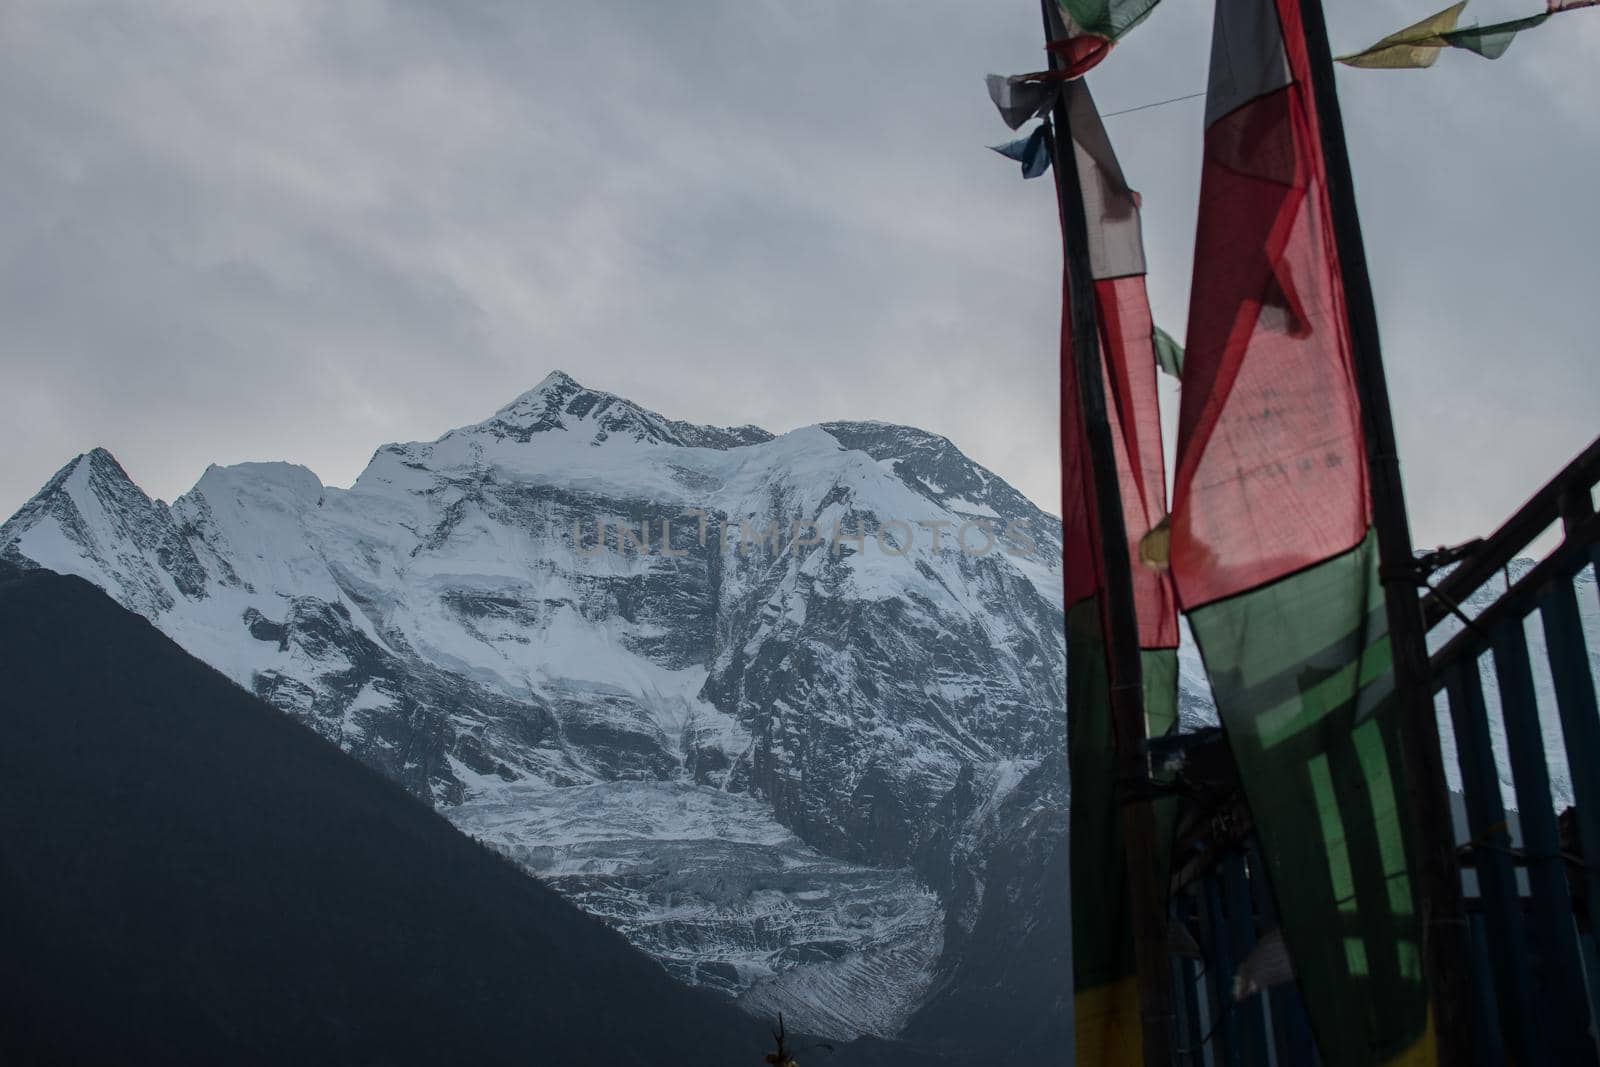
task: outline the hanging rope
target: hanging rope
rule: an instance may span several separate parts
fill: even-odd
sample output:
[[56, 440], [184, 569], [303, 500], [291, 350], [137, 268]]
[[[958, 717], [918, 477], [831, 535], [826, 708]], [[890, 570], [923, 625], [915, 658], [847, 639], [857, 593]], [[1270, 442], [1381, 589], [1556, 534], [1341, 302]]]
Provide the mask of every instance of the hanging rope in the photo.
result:
[[1205, 96], [1207, 91], [1201, 91], [1192, 93], [1116, 111], [1109, 112], [1102, 114], [1101, 119], [1108, 118], [1167, 105], [1173, 103], [1189, 100]]

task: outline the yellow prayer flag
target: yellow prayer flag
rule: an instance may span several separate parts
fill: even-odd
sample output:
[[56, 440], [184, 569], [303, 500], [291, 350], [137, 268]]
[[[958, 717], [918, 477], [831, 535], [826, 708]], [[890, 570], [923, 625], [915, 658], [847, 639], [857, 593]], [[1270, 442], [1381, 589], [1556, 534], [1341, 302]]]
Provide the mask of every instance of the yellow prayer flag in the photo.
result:
[[1361, 52], [1339, 57], [1337, 61], [1353, 67], [1391, 69], [1424, 68], [1432, 66], [1442, 49], [1451, 45], [1442, 35], [1454, 30], [1468, 0], [1461, 0], [1444, 10], [1384, 38]]

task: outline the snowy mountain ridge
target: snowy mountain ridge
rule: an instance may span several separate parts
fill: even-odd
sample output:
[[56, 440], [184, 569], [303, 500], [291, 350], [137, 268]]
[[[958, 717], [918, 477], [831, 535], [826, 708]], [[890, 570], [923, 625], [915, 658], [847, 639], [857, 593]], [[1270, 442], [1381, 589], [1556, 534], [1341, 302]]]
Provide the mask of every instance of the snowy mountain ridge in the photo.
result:
[[[1059, 524], [942, 438], [903, 426], [834, 422], [774, 436], [753, 426], [719, 429], [674, 421], [557, 372], [486, 419], [431, 441], [382, 446], [350, 489], [327, 487], [307, 468], [273, 462], [214, 467], [170, 506], [149, 499], [104, 449], [77, 456], [0, 530], [0, 558], [83, 576], [153, 622], [187, 650], [441, 808], [458, 826], [497, 845], [653, 954], [674, 973], [831, 1036], [899, 1033], [931, 993], [968, 980], [950, 975], [992, 884], [953, 876], [955, 841], [970, 864], [1005, 836], [1013, 895], [1059, 900], [1065, 885], [1022, 885], [1061, 874], [1025, 858], [1064, 848], [1064, 818], [1031, 820], [1036, 839], [1020, 842], [988, 814], [1002, 803], [1059, 815], [1064, 804]], [[964, 550], [953, 537], [963, 527], [997, 534], [993, 549]], [[620, 527], [654, 536], [649, 552], [622, 540]], [[746, 541], [770, 527], [782, 541]], [[1064, 961], [1066, 946], [1032, 949]]]

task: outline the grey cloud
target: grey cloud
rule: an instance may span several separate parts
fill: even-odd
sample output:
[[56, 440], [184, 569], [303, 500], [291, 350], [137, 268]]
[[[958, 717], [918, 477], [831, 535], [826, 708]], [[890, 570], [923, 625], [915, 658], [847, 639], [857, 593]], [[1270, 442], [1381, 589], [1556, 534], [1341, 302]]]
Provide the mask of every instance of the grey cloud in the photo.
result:
[[[832, 418], [880, 418], [941, 431], [1049, 508], [1056, 506], [1055, 369], [1060, 266], [1052, 194], [985, 150], [1003, 135], [981, 78], [1039, 64], [1038, 11], [1027, 3], [711, 0], [690, 3], [290, 2], [232, 7], [171, 0], [111, 4], [20, 0], [0, 17], [0, 414], [12, 428], [0, 474], [0, 510], [8, 514], [74, 451], [105, 443], [154, 494], [181, 493], [209, 462], [285, 457], [347, 485], [380, 442], [427, 437], [482, 417], [556, 367], [681, 419], [787, 428]], [[1420, 74], [1341, 74], [1420, 541], [1479, 533], [1592, 433], [1599, 388], [1586, 347], [1600, 325], [1590, 291], [1600, 220], [1589, 204], [1600, 123], [1593, 112], [1600, 13], [1574, 14], [1566, 32], [1530, 34], [1497, 64], [1455, 56]], [[1130, 179], [1143, 194], [1157, 320], [1182, 332], [1198, 185], [1201, 102], [1193, 100], [1108, 121]], [[1209, 5], [1167, 3], [1091, 79], [1105, 111], [1190, 92], [1205, 85]], [[1395, 1], [1333, 16], [1338, 41], [1375, 39], [1416, 13]]]

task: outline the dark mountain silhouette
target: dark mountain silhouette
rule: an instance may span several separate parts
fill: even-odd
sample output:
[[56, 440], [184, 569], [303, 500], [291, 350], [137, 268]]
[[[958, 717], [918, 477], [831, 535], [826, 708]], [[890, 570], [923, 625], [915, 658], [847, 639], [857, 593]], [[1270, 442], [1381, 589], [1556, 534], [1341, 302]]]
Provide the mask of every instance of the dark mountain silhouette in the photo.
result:
[[[0, 565], [0, 1063], [449, 1063], [727, 1065], [759, 1063], [770, 1042], [764, 1026], [710, 993], [681, 985], [616, 934], [448, 823], [403, 790], [191, 657], [145, 621], [79, 578]], [[832, 1065], [934, 1063], [895, 1045], [876, 1042], [806, 1059]]]

